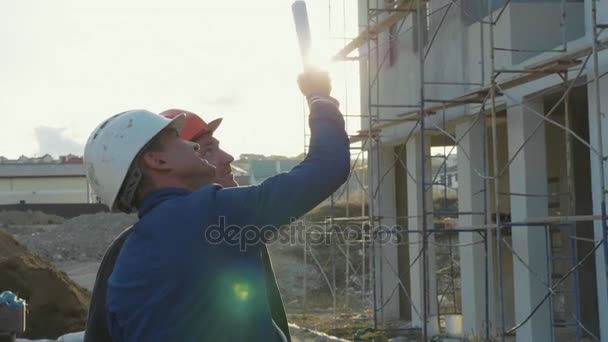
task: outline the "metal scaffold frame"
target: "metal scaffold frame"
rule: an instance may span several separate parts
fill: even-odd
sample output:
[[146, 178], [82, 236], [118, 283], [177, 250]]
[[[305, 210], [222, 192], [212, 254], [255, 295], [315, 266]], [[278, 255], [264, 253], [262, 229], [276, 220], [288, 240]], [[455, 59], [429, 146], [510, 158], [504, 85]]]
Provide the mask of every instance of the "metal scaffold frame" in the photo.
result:
[[[423, 324], [419, 332], [425, 341], [430, 340], [429, 323], [432, 310], [429, 299], [429, 245], [439, 245], [430, 236], [446, 231], [435, 227], [436, 219], [448, 216], [471, 215], [483, 216], [483, 225], [453, 228], [452, 233], [468, 232], [480, 235], [486, 258], [484, 267], [485, 325], [482, 334], [486, 341], [496, 337], [504, 341], [526, 323], [547, 302], [551, 309], [552, 337], [554, 341], [553, 296], [567, 280], [572, 280], [573, 325], [577, 342], [582, 340], [583, 334], [598, 340], [580, 321], [578, 270], [600, 247], [608, 261], [608, 230], [606, 210], [605, 157], [602, 142], [594, 146], [576, 134], [571, 126], [570, 93], [575, 86], [594, 84], [595, 116], [598, 141], [603, 142], [600, 93], [600, 79], [607, 74], [599, 72], [599, 53], [608, 47], [608, 39], [600, 35], [608, 26], [597, 22], [597, 3], [591, 0], [592, 42], [584, 47], [568, 48], [566, 0], [561, 0], [560, 20], [562, 40], [558, 48], [542, 51], [496, 47], [495, 34], [496, 27], [511, 1], [507, 0], [497, 8], [493, 7], [494, 0], [489, 0], [485, 19], [480, 19], [481, 61], [481, 80], [477, 82], [427, 81], [425, 77], [425, 62], [451, 8], [459, 7], [461, 0], [449, 0], [446, 5], [428, 11], [428, 0], [367, 0], [367, 24], [358, 36], [348, 42], [334, 57], [334, 61], [358, 61], [366, 65], [367, 91], [367, 113], [357, 116], [345, 111], [346, 116], [359, 117], [366, 127], [350, 137], [353, 151], [358, 151], [353, 168], [367, 167], [368, 178], [366, 183], [354, 171], [348, 179], [356, 178], [367, 198], [359, 213], [346, 212], [346, 217], [329, 217], [323, 222], [326, 226], [325, 233], [331, 237], [331, 277], [305, 242], [303, 258], [312, 257], [331, 292], [334, 319], [338, 314], [335, 257], [338, 250], [346, 259], [344, 307], [348, 308], [348, 280], [353, 276], [360, 277], [361, 303], [371, 306], [374, 328], [385, 329], [379, 322], [378, 313], [391, 299], [398, 288], [411, 300], [406, 287], [400, 279], [399, 269], [386, 259], [376, 241], [383, 217], [377, 213], [377, 195], [388, 172], [382, 172], [379, 157], [383, 132], [389, 128], [409, 123], [413, 126], [405, 138], [404, 146], [414, 136], [424, 137], [431, 132], [443, 136], [444, 145], [458, 146], [462, 138], [451, 135], [446, 126], [446, 111], [458, 107], [477, 108], [473, 122], [465, 134], [479, 122], [490, 131], [491, 146], [484, 145], [484, 164], [482, 169], [474, 171], [483, 179], [484, 212], [441, 212], [427, 206], [428, 190], [438, 183], [439, 171], [429, 179], [413, 179], [417, 185], [422, 207], [419, 227], [407, 229], [406, 235], [419, 235], [421, 240], [407, 244], [422, 244], [420, 254], [409, 265], [410, 269], [419, 259], [422, 264], [423, 300], [421, 309], [410, 303]], [[559, 196], [565, 197], [568, 209], [564, 215], [530, 218], [519, 223], [501, 218], [500, 196], [557, 196], [553, 194], [532, 194], [500, 193], [500, 181], [515, 158], [529, 141], [529, 136], [501, 169], [498, 158], [498, 110], [520, 106], [542, 120], [532, 135], [546, 123], [560, 128], [564, 131], [567, 194]], [[425, 20], [412, 20], [412, 26], [404, 29], [405, 20], [410, 14], [420, 18], [434, 16], [440, 17], [423, 47], [417, 49], [419, 101], [414, 104], [386, 104], [381, 101], [380, 77], [389, 53], [381, 54], [381, 48], [417, 25], [417, 42], [424, 42]], [[502, 264], [505, 249], [548, 289], [546, 294], [525, 319], [508, 328], [505, 319], [505, 294]], [[575, 140], [587, 147], [592, 157], [596, 157], [600, 169], [601, 213], [592, 215], [576, 215], [573, 209], [573, 144]], [[505, 229], [544, 229], [547, 239], [547, 274], [536, 274], [503, 236]], [[510, 94], [510, 89], [557, 74], [562, 80], [561, 97], [547, 113], [539, 113]], [[554, 282], [552, 275], [551, 229], [568, 229], [571, 268]], [[332, 228], [338, 222], [355, 222], [360, 225], [360, 244], [364, 262], [356, 267], [349, 260], [349, 243], [342, 250], [333, 238], [337, 232]], [[497, 68], [496, 53], [505, 52], [553, 53], [552, 55], [521, 69]], [[577, 222], [600, 222], [604, 233], [603, 239], [586, 241], [594, 246], [585, 256], [578, 257], [576, 243], [585, 239], [577, 236]], [[475, 86], [459, 96], [448, 99], [428, 99], [424, 90], [429, 86]], [[494, 320], [490, 307], [491, 266], [487, 260], [494, 249], [497, 253], [496, 272], [497, 277], [498, 316]], [[386, 296], [382, 289], [377, 289], [377, 279], [384, 272], [393, 272], [397, 279], [394, 289]], [[332, 210], [337, 200], [345, 198], [347, 203], [352, 199], [348, 186], [330, 198]], [[381, 115], [381, 108], [402, 108], [403, 112], [388, 120]], [[564, 125], [550, 117], [561, 104], [564, 111]], [[400, 163], [411, 180], [412, 176], [405, 163], [394, 151], [395, 157], [391, 169]], [[419, 147], [421, 157], [430, 158], [425, 140], [421, 137]], [[388, 42], [381, 42], [380, 35], [392, 27], [398, 28], [389, 37]], [[527, 98], [540, 98], [556, 89], [551, 87]], [[428, 174], [424, 160], [415, 174]], [[444, 167], [454, 148], [444, 156], [440, 169]], [[452, 244], [451, 234], [449, 240], [449, 251], [465, 244]], [[486, 80], [486, 55], [489, 55], [489, 76]], [[440, 127], [431, 117], [440, 117], [443, 123]], [[462, 153], [470, 160], [465, 149], [459, 148], [457, 153]], [[485, 50], [484, 41], [487, 37], [490, 49]], [[387, 263], [389, 270], [383, 269], [381, 260]], [[349, 55], [358, 50], [360, 55], [353, 57]], [[484, 142], [488, 140], [484, 129]], [[495, 213], [489, 212], [492, 205]]]

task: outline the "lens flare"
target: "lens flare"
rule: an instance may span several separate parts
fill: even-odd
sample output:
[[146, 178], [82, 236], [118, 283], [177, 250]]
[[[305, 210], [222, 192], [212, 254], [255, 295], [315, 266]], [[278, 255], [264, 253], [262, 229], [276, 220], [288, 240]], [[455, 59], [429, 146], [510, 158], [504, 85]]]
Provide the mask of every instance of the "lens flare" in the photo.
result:
[[238, 299], [242, 300], [243, 301], [247, 300], [249, 296], [249, 287], [247, 284], [243, 283], [237, 283], [232, 285], [234, 286], [232, 287], [234, 296]]

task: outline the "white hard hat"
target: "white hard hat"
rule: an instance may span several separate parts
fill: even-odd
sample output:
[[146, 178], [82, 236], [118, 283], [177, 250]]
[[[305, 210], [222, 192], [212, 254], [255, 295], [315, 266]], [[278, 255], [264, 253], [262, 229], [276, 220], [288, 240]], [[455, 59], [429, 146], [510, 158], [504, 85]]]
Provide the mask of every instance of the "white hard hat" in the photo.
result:
[[175, 128], [178, 132], [182, 129], [185, 121], [183, 114], [170, 120], [161, 116], [145, 110], [132, 110], [115, 115], [104, 121], [92, 132], [87, 141], [84, 153], [84, 162], [88, 180], [93, 190], [105, 205], [109, 206], [111, 210], [115, 209], [117, 198], [123, 183], [132, 164], [144, 147], [159, 133], [167, 127]]

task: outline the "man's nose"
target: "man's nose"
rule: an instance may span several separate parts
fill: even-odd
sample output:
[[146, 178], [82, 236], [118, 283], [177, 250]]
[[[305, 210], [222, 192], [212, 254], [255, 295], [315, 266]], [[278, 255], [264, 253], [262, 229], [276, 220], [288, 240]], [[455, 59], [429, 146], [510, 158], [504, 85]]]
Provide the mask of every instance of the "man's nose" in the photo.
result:
[[223, 158], [224, 162], [229, 164], [233, 162], [235, 160], [233, 156], [225, 151], [223, 150], [221, 150], [222, 155], [223, 153]]

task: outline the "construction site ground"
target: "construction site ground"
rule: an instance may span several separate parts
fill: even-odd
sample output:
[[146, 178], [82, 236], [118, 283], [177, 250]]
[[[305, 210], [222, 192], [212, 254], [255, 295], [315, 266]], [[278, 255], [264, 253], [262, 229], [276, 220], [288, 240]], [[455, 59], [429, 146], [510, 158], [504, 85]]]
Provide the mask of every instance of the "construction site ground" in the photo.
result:
[[[29, 299], [28, 320], [28, 329], [22, 337], [34, 339], [54, 339], [64, 334], [84, 329], [89, 298], [101, 259], [107, 247], [118, 234], [137, 220], [135, 215], [102, 213], [75, 217], [67, 220], [57, 216], [36, 212], [0, 212], [0, 291], [5, 287], [24, 287], [20, 295]], [[297, 257], [301, 252], [301, 247], [295, 246], [272, 245], [271, 256], [288, 314], [294, 341], [336, 341], [337, 339], [308, 329], [313, 329], [351, 339], [355, 330], [362, 327], [360, 323], [346, 316], [334, 321], [330, 306], [317, 313], [303, 313], [298, 310], [303, 293], [302, 278], [309, 275], [308, 291], [322, 291], [324, 280], [314, 280], [314, 275], [318, 273], [314, 265], [304, 266]], [[61, 306], [65, 307], [66, 315], [50, 315]], [[316, 307], [326, 305], [326, 299], [322, 299], [322, 303], [315, 303], [313, 295], [310, 304]]]

